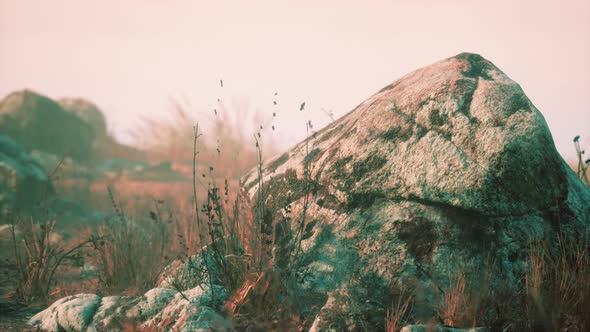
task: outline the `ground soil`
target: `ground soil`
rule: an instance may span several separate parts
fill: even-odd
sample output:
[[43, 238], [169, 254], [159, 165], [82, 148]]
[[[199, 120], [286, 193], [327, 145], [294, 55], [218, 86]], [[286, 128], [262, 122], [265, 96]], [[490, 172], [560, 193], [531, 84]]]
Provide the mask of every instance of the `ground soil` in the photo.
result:
[[31, 306], [18, 303], [5, 299], [0, 299], [0, 331], [34, 331], [36, 330], [26, 323], [32, 316], [44, 309], [43, 307]]

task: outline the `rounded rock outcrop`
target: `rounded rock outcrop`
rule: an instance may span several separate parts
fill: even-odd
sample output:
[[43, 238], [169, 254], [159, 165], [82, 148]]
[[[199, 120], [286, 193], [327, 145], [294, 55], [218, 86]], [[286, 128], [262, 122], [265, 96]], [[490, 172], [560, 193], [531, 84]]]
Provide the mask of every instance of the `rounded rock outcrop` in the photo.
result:
[[[556, 239], [559, 229], [581, 235], [590, 223], [590, 191], [583, 185], [558, 154], [544, 118], [518, 85], [493, 64], [479, 55], [464, 53], [414, 71], [379, 91], [343, 117], [264, 165], [263, 178], [264, 190], [260, 193], [257, 168], [244, 177], [245, 196], [260, 210], [260, 200], [265, 209], [265, 218], [276, 224], [289, 222], [293, 239], [301, 233], [300, 269], [306, 276], [300, 288], [307, 298], [323, 298], [319, 311], [311, 310], [312, 330], [370, 328], [382, 328], [388, 304], [399, 295], [400, 289], [415, 289], [421, 301], [413, 307], [417, 316], [427, 320], [434, 316], [441, 287], [449, 285], [453, 272], [470, 270], [474, 276], [484, 265], [492, 277], [489, 288], [497, 289], [521, 279], [526, 267], [530, 243], [534, 239]], [[289, 246], [277, 245], [274, 251], [275, 260], [292, 252]]]
[[93, 154], [93, 144], [96, 134], [93, 128], [76, 115], [66, 111], [57, 103], [46, 97], [29, 90], [24, 90], [10, 94], [0, 101], [0, 131], [26, 147], [28, 151], [39, 150], [59, 156], [68, 156], [78, 161], [87, 161]]

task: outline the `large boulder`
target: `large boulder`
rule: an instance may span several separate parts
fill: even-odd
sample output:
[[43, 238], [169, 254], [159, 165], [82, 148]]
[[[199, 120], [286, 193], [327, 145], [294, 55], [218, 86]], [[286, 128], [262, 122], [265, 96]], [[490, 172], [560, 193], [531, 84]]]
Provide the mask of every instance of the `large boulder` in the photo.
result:
[[5, 135], [0, 135], [0, 218], [5, 213], [7, 209], [19, 211], [23, 210], [27, 210], [39, 203], [53, 193], [53, 189], [45, 171], [31, 156], [24, 147]]
[[351, 112], [263, 166], [264, 191], [260, 192], [257, 168], [243, 178], [246, 196], [258, 210], [262, 202], [266, 210], [264, 217], [275, 225], [287, 222], [292, 230], [287, 239], [301, 239], [301, 253], [291, 245], [278, 244], [273, 251], [277, 268], [290, 268], [281, 264], [282, 258], [297, 254], [300, 298], [323, 299], [308, 306], [307, 318], [313, 331], [383, 328], [386, 312], [401, 291], [411, 289], [415, 295], [414, 316], [423, 321], [437, 316], [437, 300], [460, 272], [491, 276], [485, 286], [497, 290], [507, 285], [517, 287], [526, 269], [530, 242], [534, 239], [556, 239], [558, 228], [582, 235], [590, 227], [590, 191], [583, 185], [558, 154], [545, 120], [520, 87], [490, 62], [476, 54], [461, 54], [410, 73], [370, 97]]
[[93, 155], [93, 144], [96, 134], [92, 126], [88, 124], [76, 115], [65, 110], [57, 103], [46, 97], [29, 90], [11, 93], [0, 102], [0, 132], [12, 138], [25, 146], [29, 151], [38, 150], [60, 156], [66, 155], [78, 161], [86, 161]]

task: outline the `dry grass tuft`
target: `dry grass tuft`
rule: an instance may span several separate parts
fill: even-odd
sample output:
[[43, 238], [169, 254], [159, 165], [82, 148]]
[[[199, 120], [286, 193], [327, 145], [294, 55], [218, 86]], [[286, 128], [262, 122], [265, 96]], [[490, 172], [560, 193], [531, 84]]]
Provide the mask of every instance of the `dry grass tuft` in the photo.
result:
[[563, 330], [590, 330], [590, 318], [587, 313], [590, 312], [590, 244], [585, 236], [574, 236], [564, 232], [560, 232], [557, 238], [557, 243], [551, 243], [541, 240], [532, 242], [530, 253], [529, 266], [525, 278], [527, 313], [530, 328], [550, 331]]
[[412, 295], [406, 295], [402, 293], [398, 299], [397, 304], [390, 309], [386, 313], [386, 321], [385, 328], [386, 332], [396, 332], [400, 331], [403, 326], [407, 321], [412, 311], [413, 297]]

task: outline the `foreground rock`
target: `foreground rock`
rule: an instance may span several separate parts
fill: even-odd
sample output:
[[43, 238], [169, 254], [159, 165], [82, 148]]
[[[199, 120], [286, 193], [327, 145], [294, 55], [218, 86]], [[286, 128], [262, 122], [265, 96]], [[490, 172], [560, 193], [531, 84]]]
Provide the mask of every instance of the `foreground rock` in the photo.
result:
[[216, 312], [227, 295], [221, 288], [215, 288], [215, 294], [212, 299], [208, 286], [203, 285], [180, 293], [174, 289], [164, 288], [154, 288], [141, 297], [134, 297], [116, 296], [102, 297], [92, 294], [80, 294], [63, 298], [30, 319], [28, 323], [44, 331], [100, 331], [131, 330], [141, 329], [159, 331], [230, 331], [231, 327], [227, 321]]
[[489, 332], [492, 330], [485, 328], [477, 328], [465, 329], [455, 328], [439, 325], [410, 325], [402, 328], [400, 332]]
[[[518, 85], [487, 60], [475, 54], [461, 54], [416, 71], [391, 84], [362, 103], [353, 111], [284, 154], [266, 164], [264, 174], [265, 192], [259, 193], [256, 169], [242, 180], [253, 203], [262, 198], [275, 224], [289, 222], [293, 239], [301, 232], [302, 246], [300, 274], [305, 276], [300, 286], [301, 298], [324, 298], [319, 304], [320, 310], [313, 309], [317, 303], [307, 303], [312, 331], [366, 329], [382, 329], [387, 311], [403, 291], [415, 295], [414, 316], [423, 321], [440, 316], [442, 291], [463, 274], [474, 288], [515, 291], [526, 269], [530, 242], [534, 239], [556, 239], [557, 230], [580, 234], [589, 229], [590, 192], [576, 177], [557, 152], [545, 120]], [[287, 255], [288, 248], [280, 244], [275, 251], [275, 258]], [[304, 209], [306, 194], [310, 194], [308, 204]], [[310, 169], [309, 177], [304, 174], [307, 164]]]

